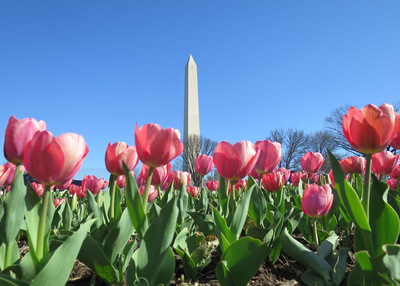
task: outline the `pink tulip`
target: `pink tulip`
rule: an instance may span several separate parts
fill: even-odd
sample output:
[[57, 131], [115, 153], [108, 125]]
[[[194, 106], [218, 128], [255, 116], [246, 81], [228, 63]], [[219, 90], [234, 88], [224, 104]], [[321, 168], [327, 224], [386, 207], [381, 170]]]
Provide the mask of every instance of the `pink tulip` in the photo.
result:
[[124, 175], [124, 171], [122, 162], [125, 163], [129, 170], [133, 170], [138, 163], [138, 158], [137, 151], [135, 146], [129, 146], [124, 142], [117, 142], [113, 144], [109, 143], [106, 151], [105, 158], [105, 164], [108, 171], [112, 174], [116, 176]]
[[32, 118], [26, 118], [19, 120], [14, 116], [10, 116], [5, 132], [4, 149], [4, 155], [8, 161], [12, 162], [16, 165], [23, 163], [24, 159], [24, 151], [26, 146], [31, 140], [37, 131], [42, 131], [46, 130], [46, 123], [43, 121], [39, 121], [39, 122]]
[[279, 172], [270, 172], [272, 173], [264, 174], [262, 177], [262, 184], [265, 189], [266, 190], [270, 192], [277, 192], [281, 190], [283, 188], [284, 182], [283, 174]]
[[[158, 193], [156, 189], [153, 185], [150, 185], [150, 187], [148, 201], [149, 202], [153, 201], [158, 195]], [[141, 185], [139, 188], [139, 191], [142, 196], [144, 195], [145, 187], [145, 185]]]
[[[154, 168], [152, 177], [152, 181], [151, 184], [155, 186], [158, 186], [163, 184], [167, 179], [169, 175], [171, 167], [171, 166], [170, 162], [166, 165]], [[140, 174], [144, 181], [147, 181], [149, 169], [149, 166], [142, 164], [142, 169]]]
[[399, 181], [396, 179], [391, 179], [387, 181], [387, 183], [389, 186], [390, 190], [396, 190], [398, 189], [398, 185]]
[[227, 180], [233, 181], [241, 179], [248, 175], [255, 165], [259, 156], [259, 151], [257, 151], [252, 143], [248, 141], [241, 141], [233, 145], [226, 141], [224, 141], [219, 143], [216, 147], [214, 151], [213, 160], [218, 172], [221, 176]]
[[334, 176], [333, 174], [333, 170], [329, 170], [331, 171], [328, 173], [329, 178], [331, 182], [332, 187], [336, 188], [334, 187], [336, 186], [335, 184]]
[[379, 175], [387, 175], [391, 173], [397, 164], [399, 160], [400, 155], [394, 155], [393, 153], [384, 150], [378, 153], [373, 154], [372, 157], [372, 172], [373, 172]]
[[53, 202], [56, 209], [59, 205], [60, 205], [66, 201], [66, 199], [64, 198], [60, 199], [54, 199]]
[[346, 174], [362, 174], [364, 171], [366, 167], [366, 159], [363, 157], [359, 157], [351, 156], [344, 159], [339, 163]]
[[102, 188], [104, 183], [104, 179], [97, 179], [97, 177], [93, 175], [89, 175], [87, 176], [85, 175], [82, 181], [82, 191], [86, 193], [88, 189], [93, 195], [96, 195]]
[[[16, 165], [10, 162], [6, 162], [4, 165], [5, 167], [9, 169], [8, 175], [3, 184], [7, 187], [7, 186], [11, 186], [13, 182], [15, 174], [16, 166]], [[25, 167], [21, 165], [20, 168], [20, 170], [23, 174], [25, 171]]]
[[400, 180], [400, 165], [396, 165], [390, 174], [390, 177], [397, 180]]
[[301, 160], [301, 164], [303, 171], [304, 171], [308, 173], [316, 173], [321, 167], [325, 159], [321, 153], [317, 152], [306, 152], [308, 153], [304, 154]]
[[262, 174], [270, 173], [274, 169], [278, 166], [282, 156], [281, 145], [279, 142], [272, 142], [268, 140], [258, 141], [254, 144], [257, 151], [258, 149], [260, 154], [254, 168], [257, 173]]
[[259, 179], [260, 175], [260, 174], [256, 172], [255, 168], [254, 167], [248, 175], [255, 179]]
[[400, 149], [400, 115], [397, 113], [395, 113], [395, 126], [393, 134], [393, 137], [389, 145], [390, 145], [395, 149]]
[[35, 179], [45, 185], [60, 185], [74, 177], [78, 171], [82, 164], [84, 159], [89, 151], [87, 147], [84, 139], [81, 135], [70, 133], [63, 134], [55, 138], [53, 134], [47, 131], [43, 131], [36, 133], [26, 147], [24, 157], [24, 164], [29, 174]]
[[103, 183], [102, 190], [106, 189], [108, 187], [109, 183], [109, 181], [104, 180]]
[[55, 186], [58, 190], [62, 191], [68, 189], [70, 184], [71, 184], [73, 180], [71, 177], [71, 179], [60, 185]]
[[142, 126], [139, 129], [137, 123], [135, 127], [135, 143], [138, 155], [141, 162], [151, 167], [158, 167], [163, 166], [171, 162], [175, 158], [181, 154], [183, 150], [183, 145], [180, 139], [180, 135], [179, 131], [171, 128], [162, 129], [159, 125], [150, 123]]
[[333, 196], [332, 192], [331, 187], [327, 184], [320, 186], [313, 184], [306, 184], [304, 192], [303, 191], [302, 206], [303, 212], [308, 216], [312, 218], [319, 218], [325, 216], [329, 211], [331, 207], [333, 200]]
[[41, 196], [43, 195], [45, 186], [44, 185], [33, 181], [33, 182], [30, 183], [30, 184], [32, 188], [36, 193], [39, 197], [43, 197]]
[[82, 190], [81, 186], [73, 184], [72, 183], [69, 187], [69, 193], [72, 195], [76, 194], [78, 198], [82, 198], [86, 197], [87, 193]]
[[350, 145], [356, 150], [364, 154], [370, 154], [377, 153], [383, 150], [388, 146], [392, 139], [398, 132], [399, 127], [395, 126], [396, 111], [394, 112], [393, 106], [388, 104], [384, 104], [379, 107], [369, 103], [360, 110], [354, 107], [350, 108], [343, 118], [343, 132]]
[[187, 188], [187, 192], [189, 193], [192, 198], [194, 198], [198, 196], [199, 192], [199, 188], [195, 186], [188, 186]]
[[292, 185], [296, 187], [297, 187], [300, 181], [301, 180], [306, 183], [308, 179], [308, 174], [304, 172], [296, 172], [291, 174]]
[[125, 175], [121, 175], [117, 177], [116, 182], [119, 188], [121, 189], [125, 187], [126, 185], [126, 179]]
[[195, 163], [195, 170], [200, 176], [204, 176], [210, 172], [214, 167], [213, 157], [212, 156], [208, 156], [204, 154], [203, 154], [196, 158]]
[[285, 184], [290, 178], [291, 176], [291, 170], [286, 170], [288, 169], [282, 167], [278, 169], [273, 172], [278, 172], [282, 173], [284, 180]]
[[219, 181], [209, 180], [206, 184], [207, 188], [211, 191], [216, 191], [219, 187]]
[[10, 167], [8, 165], [4, 164], [5, 165], [0, 165], [0, 187], [4, 185], [4, 184], [8, 178], [10, 171]]
[[177, 189], [181, 189], [181, 188], [183, 185], [188, 186], [190, 183], [191, 178], [191, 174], [188, 172], [186, 172], [174, 171], [174, 188]]

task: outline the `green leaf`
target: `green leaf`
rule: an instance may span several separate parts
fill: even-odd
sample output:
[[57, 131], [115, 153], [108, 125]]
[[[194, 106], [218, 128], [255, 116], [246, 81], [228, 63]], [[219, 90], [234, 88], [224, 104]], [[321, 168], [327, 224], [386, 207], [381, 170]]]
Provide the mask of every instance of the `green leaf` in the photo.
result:
[[239, 202], [236, 209], [231, 223], [230, 226], [232, 237], [236, 240], [238, 239], [242, 231], [244, 224], [246, 220], [249, 207], [250, 199], [255, 185], [253, 185], [250, 189], [246, 190], [244, 195], [240, 201]]
[[268, 255], [269, 251], [268, 247], [262, 244], [259, 240], [248, 237], [244, 237], [231, 244], [225, 251], [221, 257], [221, 261], [217, 264], [216, 275], [218, 280], [222, 286], [227, 285], [245, 286], [256, 273], [260, 265]]
[[95, 222], [96, 228], [98, 228], [102, 225], [103, 221], [102, 213], [100, 208], [97, 203], [91, 191], [87, 191], [88, 207], [88, 213], [94, 213], [94, 218], [98, 218], [97, 219]]
[[44, 267], [35, 278], [31, 286], [51, 285], [55, 286], [58, 285], [62, 286], [66, 284], [67, 281], [70, 274], [83, 241], [89, 231], [91, 226], [94, 222], [94, 219], [80, 226], [82, 227], [70, 237], [56, 250], [47, 263]]
[[250, 202], [249, 209], [249, 214], [251, 218], [255, 221], [258, 226], [261, 226], [263, 221], [266, 216], [268, 210], [266, 201], [264, 196], [261, 191], [261, 190], [258, 186], [253, 189], [253, 190]]
[[232, 236], [231, 230], [227, 225], [227, 223], [225, 219], [221, 216], [217, 209], [213, 207], [212, 212], [213, 210], [213, 215], [215, 224], [219, 232], [220, 231], [222, 233], [229, 243], [231, 243], [236, 240], [233, 235]]
[[29, 283], [15, 279], [7, 275], [1, 274], [0, 275], [0, 285], [5, 286], [28, 286], [29, 284]]
[[218, 195], [219, 201], [222, 211], [223, 216], [226, 217], [229, 215], [229, 200], [227, 188], [225, 181], [225, 179], [220, 176], [219, 187]]
[[371, 187], [370, 198], [370, 217], [369, 221], [372, 231], [371, 235], [373, 244], [373, 250], [376, 250], [376, 254], [372, 253], [370, 254], [374, 256], [378, 255], [383, 254], [382, 245], [387, 244], [396, 244], [399, 234], [399, 229], [400, 225], [399, 218], [397, 214], [393, 208], [387, 203], [387, 197], [389, 189], [388, 185], [380, 181], [373, 174], [373, 182]]
[[65, 206], [62, 214], [63, 228], [63, 229], [67, 230], [71, 230], [71, 227], [73, 218], [73, 214], [71, 210], [71, 208], [68, 201], [67, 200], [64, 204]]
[[363, 230], [369, 232], [371, 231], [366, 214], [359, 198], [356, 192], [345, 178], [345, 174], [336, 158], [329, 152], [330, 159], [333, 171], [336, 187], [340, 200], [345, 208], [347, 213], [358, 227]]
[[90, 268], [94, 271], [103, 279], [109, 283], [116, 283], [120, 280], [118, 271], [115, 268], [106, 254], [104, 253], [102, 245], [98, 242], [90, 235], [88, 235], [85, 240], [84, 240], [78, 256], [81, 261]]
[[178, 201], [177, 203], [179, 211], [178, 219], [178, 223], [179, 225], [183, 224], [185, 218], [188, 205], [188, 194], [186, 189], [186, 185], [183, 185], [178, 195]]
[[196, 225], [203, 234], [207, 236], [211, 234], [215, 233], [215, 224], [213, 218], [209, 215], [203, 214], [205, 213], [189, 212], [188, 210], [188, 214], [192, 217]]
[[400, 245], [396, 244], [391, 244], [393, 245], [384, 245], [383, 248], [386, 254], [383, 258], [383, 262], [387, 269], [389, 278], [394, 281], [398, 281], [397, 282], [398, 285], [400, 281]]
[[129, 214], [126, 208], [120, 219], [116, 225], [111, 229], [108, 235], [104, 244], [104, 248], [105, 254], [109, 257], [111, 262], [114, 263], [115, 259], [120, 255], [131, 236], [134, 229], [130, 219]]
[[148, 227], [148, 222], [147, 217], [143, 209], [142, 201], [141, 200], [141, 196], [138, 190], [137, 184], [128, 168], [123, 164], [126, 180], [125, 192], [126, 196], [126, 204], [129, 214], [132, 223], [135, 229], [139, 236], [139, 238], [143, 238]]
[[12, 243], [16, 238], [16, 237], [19, 232], [24, 219], [25, 207], [25, 203], [24, 199], [26, 194], [26, 190], [23, 179], [23, 175], [21, 171], [19, 171], [19, 166], [16, 169], [16, 175], [12, 184], [10, 191], [6, 195], [3, 204], [4, 212], [0, 222], [0, 236], [2, 241], [8, 245]]
[[318, 274], [328, 283], [332, 282], [331, 281], [331, 268], [329, 264], [320, 256], [316, 254], [302, 244], [296, 240], [289, 234], [285, 228], [282, 232], [280, 239], [284, 251], [290, 256], [299, 262], [315, 271]]
[[[154, 219], [145, 234], [138, 251], [133, 254], [136, 267], [137, 276], [140, 277], [146, 278], [150, 285], [169, 284], [174, 271], [174, 257], [172, 251], [169, 246], [171, 245], [175, 233], [175, 229], [179, 211], [177, 205], [177, 199], [173, 198], [161, 211], [160, 216]], [[171, 269], [171, 273], [167, 272]]]
[[39, 222], [40, 217], [41, 199], [37, 195], [30, 185], [28, 185], [26, 191], [26, 195], [25, 199], [26, 209], [25, 221], [27, 229], [27, 238], [30, 250], [29, 253], [31, 253], [34, 263], [38, 265], [38, 260], [36, 254], [37, 238]]

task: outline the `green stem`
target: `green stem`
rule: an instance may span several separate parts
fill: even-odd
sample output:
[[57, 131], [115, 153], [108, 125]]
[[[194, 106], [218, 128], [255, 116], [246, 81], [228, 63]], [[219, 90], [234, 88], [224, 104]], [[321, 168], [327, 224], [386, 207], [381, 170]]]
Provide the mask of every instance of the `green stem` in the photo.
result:
[[100, 208], [102, 206], [103, 198], [103, 192], [101, 189], [97, 195], [97, 203]]
[[317, 220], [315, 217], [313, 220], [313, 234], [315, 243], [315, 247], [317, 251], [318, 250], [319, 244], [319, 242], [317, 230]]
[[143, 209], [145, 213], [147, 212], [147, 208], [149, 193], [152, 179], [154, 167], [150, 167], [146, 183], [145, 188], [144, 194], [142, 198]]
[[161, 189], [159, 185], [157, 188], [159, 200], [161, 201], [162, 197]]
[[49, 202], [51, 197], [50, 186], [46, 185], [44, 191], [43, 197], [42, 198], [42, 202], [38, 228], [37, 239], [36, 252], [39, 263], [40, 261], [41, 263], [44, 258], [45, 253], [44, 253], [46, 230], [46, 224], [48, 209]]
[[112, 174], [111, 173], [109, 182], [110, 190], [110, 199], [111, 197], [110, 204], [109, 214], [110, 216], [110, 220], [112, 223], [115, 219], [115, 205], [116, 187], [116, 176]]
[[228, 191], [229, 189], [229, 183], [231, 187], [231, 209], [232, 213], [234, 213], [236, 209], [236, 196], [234, 186], [234, 181], [229, 181], [228, 186]]
[[367, 154], [366, 157], [367, 163], [365, 173], [365, 178], [364, 187], [362, 195], [362, 199], [361, 201], [368, 220], [369, 222], [369, 208], [370, 192], [371, 178], [372, 158], [372, 154]]
[[13, 245], [12, 243], [8, 244], [7, 242], [6, 246], [6, 250], [4, 264], [4, 268], [6, 268], [11, 265], [12, 249]]
[[203, 189], [203, 186], [204, 176], [201, 176], [201, 189]]

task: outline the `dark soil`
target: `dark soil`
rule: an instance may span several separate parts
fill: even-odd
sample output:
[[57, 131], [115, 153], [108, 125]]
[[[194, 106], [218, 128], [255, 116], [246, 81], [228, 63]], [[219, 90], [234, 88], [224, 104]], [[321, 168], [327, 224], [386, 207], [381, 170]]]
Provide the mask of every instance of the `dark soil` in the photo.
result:
[[[267, 260], [262, 263], [257, 272], [249, 283], [248, 286], [265, 285], [283, 285], [287, 286], [298, 285], [305, 285], [301, 280], [302, 273], [306, 270], [304, 266], [289, 257], [283, 251], [275, 265]], [[212, 255], [212, 262], [204, 268], [196, 281], [192, 281], [185, 279], [185, 275], [182, 263], [179, 256], [175, 254], [175, 273], [171, 281], [171, 285], [200, 285], [198, 286], [208, 285], [213, 286], [220, 285], [216, 277], [215, 270], [220, 259], [218, 254], [215, 251]], [[99, 286], [106, 286], [107, 284], [98, 277], [93, 277], [93, 271], [77, 259], [74, 266], [66, 286], [83, 286], [90, 285], [91, 280], [95, 278], [94, 285]], [[17, 243], [20, 249], [21, 258], [30, 250], [26, 240], [21, 240]], [[349, 252], [347, 263], [347, 274], [348, 274], [356, 262], [353, 252]], [[341, 284], [346, 285], [347, 275]]]

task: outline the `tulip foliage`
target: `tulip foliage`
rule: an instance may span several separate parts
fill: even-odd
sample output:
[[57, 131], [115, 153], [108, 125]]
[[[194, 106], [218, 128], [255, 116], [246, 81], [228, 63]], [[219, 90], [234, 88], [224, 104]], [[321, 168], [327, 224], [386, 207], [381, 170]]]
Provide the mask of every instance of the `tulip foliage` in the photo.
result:
[[[344, 119], [344, 134], [354, 148], [365, 153], [365, 157], [349, 157], [339, 161], [331, 154], [327, 159], [317, 152], [306, 152], [301, 161], [302, 171], [293, 172], [290, 180], [290, 170], [278, 167], [282, 154], [280, 143], [267, 141], [255, 142], [241, 141], [232, 145], [225, 141], [217, 145], [213, 156], [198, 155], [195, 169], [202, 178], [215, 167], [220, 175], [220, 181], [209, 181], [199, 187], [191, 185], [191, 173], [170, 170], [172, 161], [183, 151], [179, 131], [154, 124], [135, 126], [135, 147], [120, 141], [105, 147], [105, 165], [110, 174], [109, 182], [91, 175], [86, 175], [80, 185], [72, 180], [89, 151], [82, 136], [70, 133], [55, 137], [47, 130], [44, 121], [10, 118], [5, 134], [5, 155], [9, 163], [0, 166], [0, 181], [3, 193], [0, 198], [0, 285], [65, 285], [77, 258], [93, 271], [91, 286], [99, 280], [108, 285], [169, 285], [174, 274], [177, 256], [182, 263], [184, 274], [181, 279], [185, 281], [196, 281], [213, 261], [216, 266], [213, 272], [221, 285], [247, 285], [264, 261], [278, 264], [280, 255], [288, 255], [305, 266], [301, 279], [306, 285], [342, 285], [346, 272], [346, 262], [349, 251], [353, 252], [357, 261], [347, 278], [348, 285], [397, 285], [400, 280], [400, 247], [398, 243], [400, 226], [399, 156], [383, 150], [389, 144], [396, 146], [400, 130], [399, 115], [388, 105], [377, 107], [369, 105], [360, 110], [352, 107]], [[30, 251], [21, 258], [17, 242], [26, 240]], [[328, 175], [318, 171], [325, 160], [329, 160], [333, 170]], [[135, 175], [132, 170], [141, 159], [143, 171]], [[34, 178], [33, 182], [24, 181], [24, 171]]]

